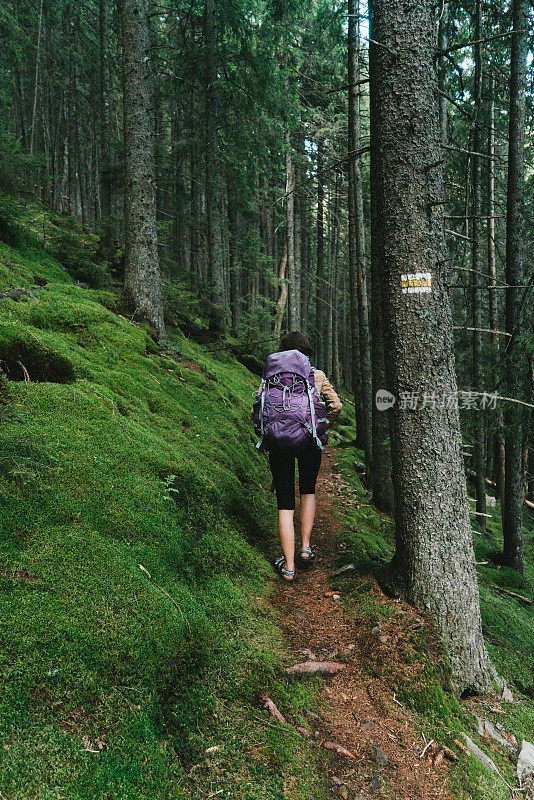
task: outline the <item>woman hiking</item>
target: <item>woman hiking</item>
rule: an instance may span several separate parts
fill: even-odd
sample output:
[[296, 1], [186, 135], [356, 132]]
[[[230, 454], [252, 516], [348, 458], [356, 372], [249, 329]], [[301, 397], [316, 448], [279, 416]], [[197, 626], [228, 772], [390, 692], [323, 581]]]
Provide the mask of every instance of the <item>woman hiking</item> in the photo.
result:
[[283, 555], [273, 563], [284, 582], [292, 582], [295, 578], [295, 540], [294, 521], [295, 499], [295, 458], [298, 462], [300, 503], [301, 546], [297, 559], [298, 565], [304, 568], [309, 567], [315, 556], [310, 540], [316, 511], [315, 490], [324, 445], [328, 442], [327, 430], [339, 415], [343, 404], [322, 371], [311, 367], [309, 358], [312, 353], [311, 345], [306, 336], [294, 330], [283, 337], [278, 351], [267, 358], [253, 413], [255, 427], [260, 436], [257, 447], [268, 449], [270, 467], [277, 498], [279, 529]]

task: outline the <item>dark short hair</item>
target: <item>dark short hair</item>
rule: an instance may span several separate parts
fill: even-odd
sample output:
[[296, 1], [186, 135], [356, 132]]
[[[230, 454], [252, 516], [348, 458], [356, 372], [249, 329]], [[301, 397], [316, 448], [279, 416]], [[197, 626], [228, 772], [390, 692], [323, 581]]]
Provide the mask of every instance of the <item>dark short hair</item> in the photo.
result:
[[279, 351], [282, 351], [294, 349], [298, 350], [308, 357], [312, 355], [313, 352], [311, 344], [308, 338], [303, 334], [297, 331], [293, 331], [287, 333], [281, 338]]

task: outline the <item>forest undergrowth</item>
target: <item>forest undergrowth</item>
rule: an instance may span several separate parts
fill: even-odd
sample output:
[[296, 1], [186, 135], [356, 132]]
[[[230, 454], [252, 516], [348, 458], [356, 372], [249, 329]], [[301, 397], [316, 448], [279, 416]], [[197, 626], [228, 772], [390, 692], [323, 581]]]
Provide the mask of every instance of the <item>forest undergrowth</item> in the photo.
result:
[[[320, 681], [287, 683], [282, 672], [290, 657], [268, 594], [277, 586], [267, 559], [273, 548], [275, 516], [265, 458], [256, 452], [249, 414], [257, 379], [225, 347], [203, 346], [169, 326], [173, 352], [161, 353], [143, 328], [126, 314], [118, 295], [93, 265], [94, 244], [75, 227], [63, 229], [39, 204], [3, 197], [0, 241], [0, 521], [0, 631], [0, 791], [7, 800], [69, 800], [228, 797], [252, 800], [328, 798], [324, 751], [272, 721], [258, 705], [258, 692], [265, 691], [295, 717], [314, 706]], [[492, 509], [486, 535], [474, 535], [486, 640], [494, 662], [511, 687], [517, 702], [505, 704], [506, 717], [484, 708], [484, 715], [532, 741], [534, 734], [533, 674], [534, 610], [495, 588], [505, 587], [531, 597], [534, 580], [533, 523], [526, 517], [524, 579], [497, 563], [502, 541], [498, 510]], [[343, 478], [350, 487], [339, 508], [345, 522], [341, 539], [357, 570], [338, 579], [350, 613], [371, 621], [382, 613], [361, 577], [392, 555], [392, 522], [374, 510], [354, 471], [355, 449], [350, 446], [337, 450]], [[474, 737], [470, 709], [447, 692], [447, 665], [427, 659], [424, 641], [414, 637], [416, 667], [409, 682], [384, 670], [383, 679], [427, 731], [451, 738], [462, 729]], [[451, 784], [461, 800], [506, 797], [502, 782], [462, 754]], [[354, 437], [354, 426], [346, 413], [337, 438], [345, 444]], [[511, 782], [512, 763], [492, 745], [491, 754]], [[29, 290], [17, 299], [1, 296], [16, 288]]]

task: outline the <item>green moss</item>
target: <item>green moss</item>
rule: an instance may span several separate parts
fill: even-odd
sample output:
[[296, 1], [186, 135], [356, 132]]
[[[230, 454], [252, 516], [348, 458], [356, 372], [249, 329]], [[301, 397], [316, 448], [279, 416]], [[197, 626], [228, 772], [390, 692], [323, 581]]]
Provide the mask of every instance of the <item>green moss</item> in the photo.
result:
[[[63, 268], [40, 247], [31, 223], [36, 208], [20, 209], [19, 225], [29, 231], [31, 248], [17, 250], [0, 244], [0, 288], [48, 282], [34, 299], [0, 300], [0, 356], [6, 365], [0, 409], [0, 525], [4, 539], [0, 555], [0, 612], [2, 640], [0, 659], [0, 786], [12, 800], [38, 798], [150, 798], [154, 800], [209, 794], [214, 780], [238, 798], [280, 798], [284, 780], [302, 783], [301, 797], [316, 797], [320, 783], [312, 767], [303, 779], [304, 765], [317, 759], [306, 742], [257, 722], [256, 693], [265, 689], [277, 697], [289, 715], [298, 717], [303, 691], [279, 682], [284, 653], [280, 631], [263, 598], [271, 570], [263, 554], [276, 527], [265, 457], [256, 453], [249, 414], [257, 379], [225, 352], [209, 353], [177, 332], [173, 338], [180, 359], [160, 354], [143, 328], [130, 323], [111, 294], [75, 286]], [[212, 741], [223, 749], [226, 774], [203, 753]], [[87, 752], [84, 741], [105, 743], [102, 752]], [[285, 774], [279, 777], [273, 767], [275, 761]]]

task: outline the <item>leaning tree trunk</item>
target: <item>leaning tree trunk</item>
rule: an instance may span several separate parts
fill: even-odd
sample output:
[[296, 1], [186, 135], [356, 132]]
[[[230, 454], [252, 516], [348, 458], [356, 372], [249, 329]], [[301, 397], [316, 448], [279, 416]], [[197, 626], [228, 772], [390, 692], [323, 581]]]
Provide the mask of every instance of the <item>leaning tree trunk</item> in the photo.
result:
[[[521, 324], [521, 291], [518, 287], [523, 283], [524, 180], [525, 109], [530, 0], [513, 0], [513, 35], [512, 39], [509, 128], [507, 216], [506, 231], [506, 330], [513, 336], [505, 352], [505, 376], [508, 395], [514, 397], [519, 376], [523, 370], [518, 342]], [[510, 403], [505, 408], [505, 494], [503, 519], [504, 559], [506, 564], [519, 572], [523, 573], [523, 548], [522, 525], [523, 494], [522, 449], [523, 442], [522, 415], [521, 409]]]
[[146, 0], [122, 0], [123, 68], [124, 132], [126, 188], [125, 188], [125, 294], [127, 299], [141, 316], [146, 319], [156, 340], [162, 344], [166, 341], [163, 313], [161, 278], [158, 254], [156, 219], [154, 146], [154, 114], [152, 99], [149, 29]]
[[[432, 613], [451, 661], [453, 686], [457, 692], [487, 690], [491, 687], [490, 664], [482, 636], [476, 571], [462, 457], [450, 308], [441, 270], [445, 251], [442, 218], [443, 213], [442, 156], [434, 62], [436, 46], [434, 0], [373, 0], [372, 11], [372, 42], [371, 93], [371, 159], [379, 153], [382, 185], [379, 209], [383, 240], [382, 285], [384, 305], [384, 338], [392, 391], [398, 399], [391, 411], [391, 436], [395, 498], [396, 551], [387, 576], [395, 588], [403, 591], [412, 603]], [[421, 286], [411, 276], [422, 273]], [[416, 291], [408, 291], [410, 280]]]

